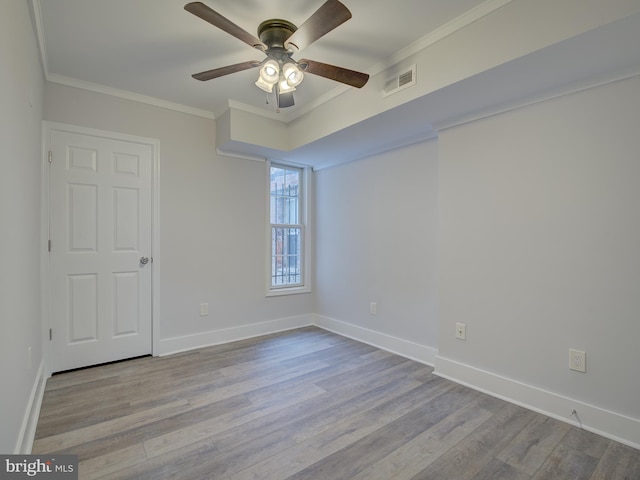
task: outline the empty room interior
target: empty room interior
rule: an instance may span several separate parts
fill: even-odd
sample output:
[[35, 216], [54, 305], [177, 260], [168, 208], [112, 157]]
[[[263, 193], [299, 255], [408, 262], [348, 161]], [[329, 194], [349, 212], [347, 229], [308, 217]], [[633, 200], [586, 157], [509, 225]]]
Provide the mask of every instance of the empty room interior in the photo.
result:
[[81, 478], [299, 478], [640, 479], [640, 0], [523, 0], [306, 0], [302, 1], [4, 0], [0, 1], [0, 230], [0, 425], [0, 454], [78, 454]]

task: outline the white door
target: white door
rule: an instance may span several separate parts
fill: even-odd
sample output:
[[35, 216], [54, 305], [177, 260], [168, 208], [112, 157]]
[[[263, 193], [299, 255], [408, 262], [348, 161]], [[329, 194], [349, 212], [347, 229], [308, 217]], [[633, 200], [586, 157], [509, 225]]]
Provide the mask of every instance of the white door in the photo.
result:
[[102, 363], [151, 353], [152, 185], [153, 150], [152, 145], [50, 129], [51, 166], [50, 171], [50, 316], [52, 328], [52, 360], [54, 372]]

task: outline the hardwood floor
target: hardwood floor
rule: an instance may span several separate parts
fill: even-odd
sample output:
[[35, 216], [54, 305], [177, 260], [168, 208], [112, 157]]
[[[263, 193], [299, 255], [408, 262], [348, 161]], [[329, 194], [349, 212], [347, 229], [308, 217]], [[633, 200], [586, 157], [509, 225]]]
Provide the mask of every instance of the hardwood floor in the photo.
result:
[[160, 358], [143, 358], [53, 376], [48, 380], [32, 453], [67, 453], [79, 455], [80, 479], [210, 479], [237, 480], [254, 479], [463, 480], [640, 479], [640, 451], [431, 375], [432, 368], [316, 328], [311, 327]]

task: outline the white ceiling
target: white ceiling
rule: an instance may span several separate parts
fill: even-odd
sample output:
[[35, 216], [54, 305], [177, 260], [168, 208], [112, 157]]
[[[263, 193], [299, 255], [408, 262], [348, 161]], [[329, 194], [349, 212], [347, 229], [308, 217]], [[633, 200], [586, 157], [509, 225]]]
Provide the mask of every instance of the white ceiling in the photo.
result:
[[[190, 74], [245, 61], [264, 58], [262, 53], [184, 10], [185, 0], [37, 0], [41, 21], [41, 34], [48, 76], [59, 80], [72, 79], [155, 98], [211, 112], [217, 117], [228, 108], [229, 101], [250, 107], [273, 111], [275, 106], [266, 104], [266, 95], [254, 85], [258, 71], [254, 69], [204, 82], [194, 80]], [[351, 19], [297, 54], [294, 58], [307, 58], [369, 73], [379, 70], [397, 52], [481, 4], [483, 0], [342, 0], [353, 15]], [[257, 27], [265, 19], [284, 18], [299, 26], [321, 6], [326, 0], [203, 0], [207, 5], [255, 36]], [[287, 109], [288, 116], [304, 113], [314, 101], [336, 89], [351, 88], [321, 77], [308, 74], [295, 94], [296, 106]]]
[[[263, 54], [183, 9], [186, 0], [32, 0], [46, 76], [51, 81], [137, 98], [170, 103], [210, 117], [220, 117], [229, 107], [289, 123], [348, 89], [352, 96], [365, 94], [366, 87], [361, 91], [308, 73], [295, 93], [296, 105], [276, 116], [274, 103], [266, 104], [266, 94], [253, 85], [259, 72], [255, 69], [204, 82], [192, 79], [191, 74], [253, 59], [262, 60]], [[473, 118], [605, 82], [640, 73], [640, 0], [617, 0], [617, 8], [626, 12], [615, 22], [616, 15], [589, 30], [517, 58], [391, 108], [286, 152], [252, 144], [229, 141], [220, 149], [226, 153], [295, 161], [319, 168], [367, 156], [435, 136], [440, 128]], [[354, 17], [293, 57], [307, 58], [369, 73], [374, 76], [420, 49], [431, 38], [446, 36], [451, 29], [470, 24], [476, 16], [508, 4], [509, 0], [342, 0]], [[283, 18], [301, 26], [326, 0], [203, 0], [207, 5], [254, 35], [260, 22], [272, 18]], [[599, 18], [604, 4], [594, 2], [584, 11]], [[557, 10], [574, 13], [569, 2], [559, 2]], [[512, 31], [496, 32], [496, 38], [519, 37]], [[524, 10], [538, 0], [515, 2]], [[563, 20], [570, 23], [573, 17], [570, 13]], [[547, 10], [557, 5], [547, 1]]]

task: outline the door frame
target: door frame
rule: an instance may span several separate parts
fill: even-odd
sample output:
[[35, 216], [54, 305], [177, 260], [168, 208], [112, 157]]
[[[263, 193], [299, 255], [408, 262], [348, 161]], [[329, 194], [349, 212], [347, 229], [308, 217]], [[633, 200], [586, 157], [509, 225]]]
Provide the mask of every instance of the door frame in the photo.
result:
[[106, 139], [136, 143], [149, 146], [152, 151], [152, 171], [151, 186], [152, 190], [151, 247], [152, 266], [151, 283], [151, 325], [152, 337], [151, 354], [156, 357], [159, 353], [160, 326], [160, 234], [160, 142], [156, 139], [56, 122], [43, 121], [42, 135], [41, 198], [41, 224], [40, 289], [42, 328], [42, 347], [46, 377], [51, 377], [53, 366], [53, 354], [52, 343], [49, 339], [49, 329], [52, 328], [50, 308], [50, 261], [48, 247], [50, 227], [50, 208], [51, 182], [49, 164], [49, 155], [52, 131], [57, 131], [76, 134], [94, 136]]

